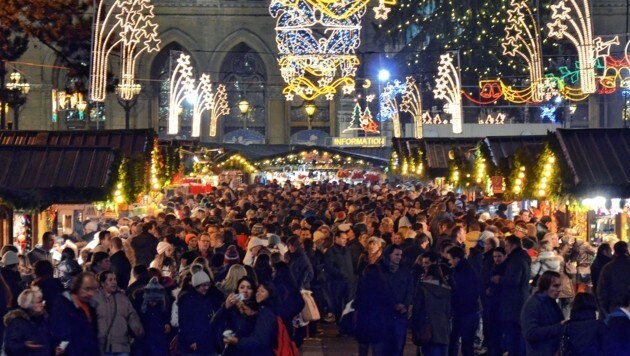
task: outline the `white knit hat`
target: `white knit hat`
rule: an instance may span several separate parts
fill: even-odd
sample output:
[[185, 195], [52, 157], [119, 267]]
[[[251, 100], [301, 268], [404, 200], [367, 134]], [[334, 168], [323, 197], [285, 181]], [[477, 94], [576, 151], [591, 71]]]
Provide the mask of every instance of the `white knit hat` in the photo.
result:
[[201, 271], [194, 273], [192, 277], [192, 286], [196, 288], [200, 285], [207, 283], [210, 283], [211, 281], [209, 277], [205, 272]]

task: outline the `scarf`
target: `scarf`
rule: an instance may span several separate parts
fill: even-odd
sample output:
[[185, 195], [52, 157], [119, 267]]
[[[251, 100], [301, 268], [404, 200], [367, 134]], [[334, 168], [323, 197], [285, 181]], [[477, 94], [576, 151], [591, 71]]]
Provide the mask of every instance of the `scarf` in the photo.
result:
[[73, 294], [71, 294], [71, 296], [74, 302], [85, 314], [89, 322], [92, 323], [92, 317], [90, 311], [89, 305], [86, 303], [80, 300], [77, 295]]

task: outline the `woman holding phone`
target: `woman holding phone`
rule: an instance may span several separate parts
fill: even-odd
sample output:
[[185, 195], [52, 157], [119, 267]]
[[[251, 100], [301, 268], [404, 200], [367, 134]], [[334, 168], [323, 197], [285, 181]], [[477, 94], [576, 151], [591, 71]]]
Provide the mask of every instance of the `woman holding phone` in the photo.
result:
[[[237, 283], [237, 287], [234, 292], [228, 295], [225, 302], [215, 315], [211, 323], [219, 330], [224, 331], [224, 335], [232, 335], [238, 338], [249, 336], [252, 332], [254, 328], [258, 311], [258, 305], [255, 300], [256, 286], [253, 280], [246, 276], [239, 279]], [[226, 345], [223, 355], [246, 355], [237, 351], [233, 345]]]

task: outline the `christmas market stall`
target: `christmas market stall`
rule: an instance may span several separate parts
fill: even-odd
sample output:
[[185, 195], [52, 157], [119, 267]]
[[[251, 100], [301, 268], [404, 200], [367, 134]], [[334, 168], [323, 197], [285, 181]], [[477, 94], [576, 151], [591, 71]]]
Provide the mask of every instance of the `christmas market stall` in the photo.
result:
[[628, 242], [628, 226], [630, 194], [630, 130], [616, 129], [558, 129], [555, 134], [559, 153], [566, 162], [569, 173], [566, 178], [566, 191], [572, 195], [573, 207], [572, 219], [576, 221], [593, 244], [620, 239]]
[[[15, 218], [15, 231], [8, 238], [17, 237], [16, 233], [25, 229], [26, 223], [33, 226], [33, 240], [41, 237], [34, 232], [50, 230], [59, 234], [82, 230], [81, 222], [90, 217], [108, 217], [115, 218], [126, 215], [139, 215], [153, 209], [160, 200], [162, 188], [170, 183], [174, 171], [178, 171], [180, 167], [172, 168], [163, 158], [158, 147], [155, 133], [151, 130], [110, 130], [106, 131], [0, 131], [0, 147], [20, 147], [15, 150], [55, 149], [98, 148], [115, 152], [119, 158], [119, 164], [108, 174], [108, 182], [112, 185], [102, 185], [96, 194], [91, 194], [88, 186], [84, 186], [79, 183], [62, 186], [75, 192], [75, 197], [69, 201], [65, 194], [55, 195], [51, 192], [63, 192], [63, 190], [47, 189], [46, 194], [47, 199], [40, 201], [28, 199], [35, 204], [12, 204], [13, 207], [22, 209], [16, 217], [28, 215], [29, 219]], [[98, 160], [75, 166], [68, 165], [73, 161], [66, 156], [59, 164], [64, 172], [76, 170], [75, 174], [89, 172], [104, 163]], [[46, 175], [47, 171], [35, 172], [35, 176]], [[51, 154], [50, 162], [60, 158]]]
[[[0, 149], [0, 197], [2, 204], [0, 211], [0, 233], [3, 244], [17, 243], [23, 249], [30, 248], [42, 232], [49, 230], [68, 219], [70, 225], [76, 217], [71, 214], [58, 221], [56, 213], [48, 214], [37, 214], [43, 211], [58, 211], [55, 204], [73, 204], [80, 207], [81, 213], [84, 213], [84, 205], [96, 201], [103, 201], [112, 197], [121, 163], [121, 156], [111, 148], [103, 147], [78, 147], [24, 146], [2, 145]], [[44, 219], [38, 225], [38, 218]]]

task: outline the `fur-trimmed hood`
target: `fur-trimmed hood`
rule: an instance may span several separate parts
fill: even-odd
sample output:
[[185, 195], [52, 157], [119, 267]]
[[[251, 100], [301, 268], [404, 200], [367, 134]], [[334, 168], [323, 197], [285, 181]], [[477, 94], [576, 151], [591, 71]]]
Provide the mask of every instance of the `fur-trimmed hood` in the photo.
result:
[[30, 317], [27, 312], [23, 309], [19, 308], [8, 312], [3, 318], [3, 322], [6, 328], [10, 323], [12, 320], [19, 318], [27, 320], [25, 321], [30, 321]]

